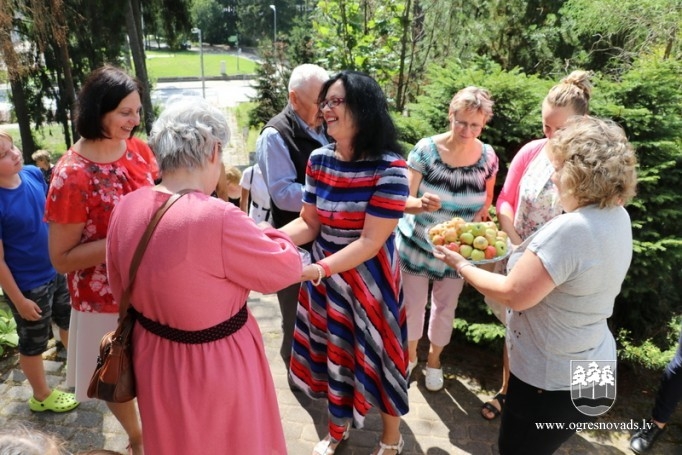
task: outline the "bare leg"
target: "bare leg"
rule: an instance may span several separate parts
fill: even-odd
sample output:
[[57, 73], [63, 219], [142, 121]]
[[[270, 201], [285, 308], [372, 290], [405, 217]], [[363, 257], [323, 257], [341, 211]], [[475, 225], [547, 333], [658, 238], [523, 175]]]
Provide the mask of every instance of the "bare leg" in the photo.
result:
[[39, 401], [43, 401], [51, 394], [51, 390], [47, 383], [44, 369], [43, 360], [41, 355], [29, 356], [20, 354], [19, 359], [20, 365], [22, 370], [33, 390], [33, 397]]
[[107, 402], [107, 405], [116, 418], [121, 424], [128, 436], [133, 455], [143, 455], [144, 453], [143, 449], [142, 432], [140, 423], [138, 419], [136, 403], [135, 399], [124, 403], [115, 403]]
[[503, 352], [503, 360], [502, 381], [502, 385], [499, 391], [500, 394], [505, 394], [506, 396], [507, 391], [510, 374], [509, 363], [509, 358], [506, 343], [504, 343]]
[[444, 346], [438, 346], [431, 343], [430, 346], [428, 355], [427, 360], [427, 367], [431, 368], [440, 369], [441, 367], [440, 356], [443, 350], [444, 350]]
[[[381, 413], [383, 428], [381, 439], [381, 442], [388, 445], [397, 445], [401, 441], [401, 437], [399, 428], [400, 424], [400, 417], [390, 415], [385, 413]], [[384, 455], [392, 455], [398, 453], [398, 452], [394, 450], [384, 451]], [[379, 449], [378, 448], [372, 453], [376, 453]]]
[[61, 343], [63, 344], [64, 348], [68, 350], [68, 338], [69, 334], [68, 330], [65, 330], [60, 328], [59, 331]]
[[408, 344], [409, 362], [413, 362], [417, 360], [417, 349], [419, 340], [410, 340], [409, 339]]
[[[507, 391], [510, 374], [509, 365], [509, 360], [506, 343], [504, 343], [503, 352], [502, 385], [498, 392], [499, 395], [506, 395]], [[480, 410], [486, 419], [491, 420], [496, 417], [493, 412], [488, 409], [484, 407]], [[499, 402], [499, 399], [490, 399], [487, 403], [502, 412], [502, 403]]]

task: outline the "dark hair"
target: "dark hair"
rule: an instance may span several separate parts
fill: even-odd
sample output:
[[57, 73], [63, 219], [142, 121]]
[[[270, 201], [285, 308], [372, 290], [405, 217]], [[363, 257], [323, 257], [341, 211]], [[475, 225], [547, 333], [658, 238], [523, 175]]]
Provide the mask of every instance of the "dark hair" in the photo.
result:
[[[82, 86], [76, 101], [76, 129], [82, 138], [91, 139], [108, 139], [101, 122], [104, 115], [116, 109], [122, 100], [133, 92], [142, 93], [142, 85], [138, 80], [120, 69], [109, 65], [105, 65], [91, 72]], [[131, 131], [131, 136], [135, 133], [137, 126]]]
[[387, 151], [402, 154], [403, 150], [398, 142], [396, 129], [390, 115], [386, 98], [378, 83], [368, 75], [360, 72], [346, 70], [335, 74], [323, 84], [318, 101], [321, 102], [325, 100], [330, 86], [338, 80], [342, 81], [345, 91], [345, 105], [354, 121], [356, 128], [356, 133], [352, 141], [353, 153], [353, 160], [364, 158], [371, 159], [377, 158]]

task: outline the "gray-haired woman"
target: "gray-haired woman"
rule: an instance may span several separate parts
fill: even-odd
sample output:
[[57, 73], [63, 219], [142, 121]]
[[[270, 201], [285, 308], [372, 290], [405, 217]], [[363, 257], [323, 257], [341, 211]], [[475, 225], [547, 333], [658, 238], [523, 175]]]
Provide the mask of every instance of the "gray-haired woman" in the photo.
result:
[[134, 249], [153, 214], [171, 195], [185, 189], [194, 190], [180, 200], [165, 214], [151, 238], [138, 270], [130, 301], [138, 315], [133, 337], [134, 355], [139, 407], [144, 429], [145, 454], [233, 453], [286, 454], [286, 449], [274, 387], [258, 326], [245, 304], [250, 289], [269, 294], [300, 279], [301, 264], [297, 250], [286, 235], [272, 228], [260, 228], [236, 206], [209, 196], [216, 186], [220, 173], [223, 145], [228, 141], [229, 133], [223, 114], [200, 99], [167, 107], [155, 123], [150, 136], [150, 144], [156, 155], [162, 174], [162, 184], [135, 192], [122, 199], [112, 215], [107, 245], [107, 264], [112, 292], [118, 300], [128, 284], [128, 271]]

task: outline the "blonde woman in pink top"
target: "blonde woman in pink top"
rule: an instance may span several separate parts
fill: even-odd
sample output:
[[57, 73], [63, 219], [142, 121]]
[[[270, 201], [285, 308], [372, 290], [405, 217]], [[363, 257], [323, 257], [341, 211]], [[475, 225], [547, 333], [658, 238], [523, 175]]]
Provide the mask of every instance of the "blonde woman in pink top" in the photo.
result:
[[[496, 205], [497, 216], [501, 229], [508, 233], [511, 243], [516, 246], [520, 244], [548, 221], [563, 212], [556, 187], [550, 178], [554, 170], [546, 151], [546, 144], [571, 116], [588, 114], [592, 86], [588, 71], [574, 71], [551, 88], [542, 105], [542, 119], [544, 138], [531, 141], [522, 147], [512, 160], [502, 189], [498, 197]], [[509, 376], [509, 367], [508, 356], [505, 343], [503, 355], [503, 365], [502, 384], [498, 393], [481, 407], [481, 416], [487, 420], [492, 420], [499, 416], [504, 406]], [[485, 300], [504, 324], [506, 320], [505, 313], [506, 309], [490, 299]]]

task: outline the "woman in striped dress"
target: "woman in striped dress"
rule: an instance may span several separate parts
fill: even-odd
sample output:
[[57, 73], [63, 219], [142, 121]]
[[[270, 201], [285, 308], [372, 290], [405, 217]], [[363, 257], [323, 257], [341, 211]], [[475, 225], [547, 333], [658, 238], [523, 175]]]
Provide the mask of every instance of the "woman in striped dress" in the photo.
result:
[[492, 109], [493, 103], [487, 90], [472, 86], [459, 90], [449, 105], [450, 131], [420, 140], [408, 156], [410, 191], [407, 214], [399, 223], [397, 240], [403, 274], [408, 326], [409, 372], [417, 365], [417, 345], [422, 336], [430, 281], [433, 283], [428, 331], [430, 346], [424, 374], [426, 389], [438, 392], [444, 385], [440, 355], [450, 340], [458, 298], [464, 283], [455, 272], [433, 256], [432, 248], [427, 239], [428, 229], [435, 224], [458, 217], [468, 221], [480, 221], [488, 219], [488, 210], [493, 199], [493, 192], [499, 164], [498, 159], [491, 146], [483, 143], [478, 139], [485, 125], [493, 115]]
[[292, 382], [311, 397], [328, 398], [329, 434], [315, 446], [313, 454], [332, 455], [339, 443], [348, 438], [350, 427], [362, 428], [365, 416], [371, 407], [378, 407], [382, 417], [383, 434], [374, 454], [389, 455], [400, 453], [404, 443], [399, 431], [400, 417], [408, 412], [407, 387], [407, 334], [398, 256], [394, 241], [394, 230], [404, 211], [408, 195], [407, 166], [402, 157], [384, 95], [376, 81], [363, 73], [344, 71], [334, 76], [323, 85], [319, 98], [328, 133], [336, 142], [314, 151], [308, 163], [303, 209], [300, 217], [282, 229], [299, 245], [315, 240], [312, 252], [313, 264], [304, 267], [301, 278], [305, 282], [300, 291], [290, 370]]

